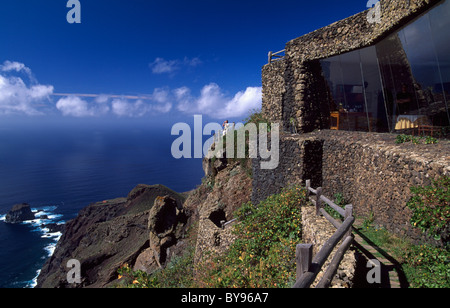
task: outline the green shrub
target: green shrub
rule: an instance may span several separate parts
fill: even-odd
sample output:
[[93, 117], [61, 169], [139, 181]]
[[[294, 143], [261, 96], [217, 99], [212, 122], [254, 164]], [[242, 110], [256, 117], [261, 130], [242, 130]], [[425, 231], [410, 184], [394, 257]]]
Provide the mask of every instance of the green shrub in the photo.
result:
[[142, 271], [133, 271], [128, 264], [124, 264], [118, 269], [119, 279], [125, 282], [121, 286], [128, 288], [185, 288], [193, 286], [193, 267], [194, 247], [189, 247], [183, 256], [177, 256], [173, 257], [168, 265], [163, 269], [158, 270], [152, 274], [148, 274]]
[[406, 255], [407, 264], [403, 266], [408, 277], [411, 287], [418, 288], [450, 288], [450, 251], [447, 249], [434, 247], [426, 245], [420, 246], [412, 246], [408, 251]]
[[421, 187], [412, 187], [411, 190], [413, 196], [406, 205], [414, 212], [411, 219], [411, 224], [426, 233], [436, 238], [436, 240], [442, 240], [444, 243], [448, 241], [450, 224], [450, 177], [444, 176], [433, 182], [431, 186]]
[[267, 124], [267, 128], [269, 133], [271, 130], [271, 123], [266, 119], [261, 110], [255, 109], [253, 110], [251, 110], [249, 115], [243, 120], [244, 124], [252, 123], [256, 124], [259, 132], [259, 124], [264, 123], [262, 124]]
[[397, 135], [396, 140], [396, 144], [400, 144], [404, 143], [411, 142], [414, 144], [436, 144], [440, 141], [439, 140], [431, 136], [419, 137], [408, 135], [400, 134], [402, 135]]
[[257, 207], [250, 203], [245, 204], [237, 213], [240, 222], [235, 228], [236, 239], [226, 254], [208, 262], [200, 267], [210, 269], [203, 273], [200, 284], [203, 287], [225, 287], [258, 288], [289, 287], [295, 282], [295, 246], [301, 242], [301, 207], [306, 201], [306, 191], [301, 188], [290, 188], [261, 202]]

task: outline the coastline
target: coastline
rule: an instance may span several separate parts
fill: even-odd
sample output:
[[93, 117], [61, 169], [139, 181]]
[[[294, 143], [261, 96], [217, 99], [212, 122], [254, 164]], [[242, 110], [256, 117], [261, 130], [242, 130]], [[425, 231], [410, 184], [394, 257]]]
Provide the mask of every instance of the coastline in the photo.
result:
[[[42, 207], [32, 208], [32, 211], [35, 215], [35, 219], [18, 223], [18, 225], [27, 227], [28, 231], [38, 233], [40, 238], [49, 240], [51, 243], [45, 243], [40, 249], [46, 252], [41, 258], [43, 265], [46, 260], [52, 256], [56, 248], [56, 246], [63, 233], [60, 231], [53, 232], [48, 226], [50, 224], [62, 225], [67, 222], [61, 218], [64, 216], [55, 212], [58, 207], [56, 206], [46, 206]], [[23, 288], [34, 288], [37, 283], [37, 279], [41, 271], [41, 266], [39, 267], [35, 265], [35, 269], [34, 277], [27, 281], [21, 282], [27, 284]], [[6, 223], [6, 214], [2, 214], [0, 217], [0, 223]]]

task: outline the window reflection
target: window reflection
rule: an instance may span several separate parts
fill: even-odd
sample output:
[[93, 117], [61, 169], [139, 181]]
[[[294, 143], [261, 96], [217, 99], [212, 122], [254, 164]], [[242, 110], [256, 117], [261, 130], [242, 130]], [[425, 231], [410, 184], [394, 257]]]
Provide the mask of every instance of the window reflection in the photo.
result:
[[[437, 59], [440, 80], [441, 82], [441, 87], [437, 86], [434, 90], [435, 93], [433, 99], [435, 106], [432, 106], [432, 112], [435, 113], [435, 122], [439, 125], [449, 125], [450, 121], [449, 105], [450, 93], [450, 40], [448, 35], [450, 27], [450, 1], [445, 1], [445, 2], [433, 10], [429, 12], [429, 21]], [[439, 104], [438, 101], [443, 101], [444, 103]]]
[[450, 1], [445, 1], [398, 32], [391, 35], [374, 46], [322, 60], [323, 73], [329, 84], [332, 99], [330, 103], [331, 117], [331, 128], [336, 129], [374, 131], [381, 132], [393, 132], [416, 128], [421, 125], [449, 126], [450, 120], [448, 101], [450, 94], [450, 42], [448, 32], [450, 25]]

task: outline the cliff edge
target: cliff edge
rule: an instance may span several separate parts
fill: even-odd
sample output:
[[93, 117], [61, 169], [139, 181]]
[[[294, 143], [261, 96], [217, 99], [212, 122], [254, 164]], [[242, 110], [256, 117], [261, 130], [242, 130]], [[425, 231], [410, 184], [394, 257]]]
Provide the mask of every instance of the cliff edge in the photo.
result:
[[[54, 253], [47, 261], [43, 267], [37, 280], [37, 288], [47, 288], [88, 287], [97, 288], [106, 287], [117, 278], [117, 269], [124, 263], [134, 264], [141, 253], [150, 247], [148, 225], [149, 215], [157, 198], [165, 195], [182, 213], [182, 205], [186, 197], [177, 193], [162, 185], [139, 185], [131, 191], [127, 197], [104, 201], [92, 204], [80, 211], [77, 217], [66, 224], [65, 231], [58, 243]], [[67, 275], [70, 270], [67, 266], [67, 262], [72, 259], [78, 260], [81, 265], [81, 284], [68, 284]]]

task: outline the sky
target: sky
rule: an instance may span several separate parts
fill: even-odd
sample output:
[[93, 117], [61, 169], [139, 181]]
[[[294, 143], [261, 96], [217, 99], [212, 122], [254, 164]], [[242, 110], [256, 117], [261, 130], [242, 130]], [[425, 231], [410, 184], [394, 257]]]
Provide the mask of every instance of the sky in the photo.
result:
[[51, 119], [88, 119], [165, 121], [169, 119], [181, 119], [201, 114], [219, 122], [225, 119], [244, 119], [254, 109], [261, 108], [261, 69], [267, 62], [267, 52], [282, 50], [288, 41], [366, 9], [367, 0], [337, 1], [333, 0], [311, 1], [287, 0], [268, 1], [226, 0], [166, 0], [162, 1], [144, 0], [79, 0], [81, 23], [68, 23], [67, 15], [74, 7], [66, 0], [1, 0], [0, 5], [0, 121], [15, 118], [37, 122]]

